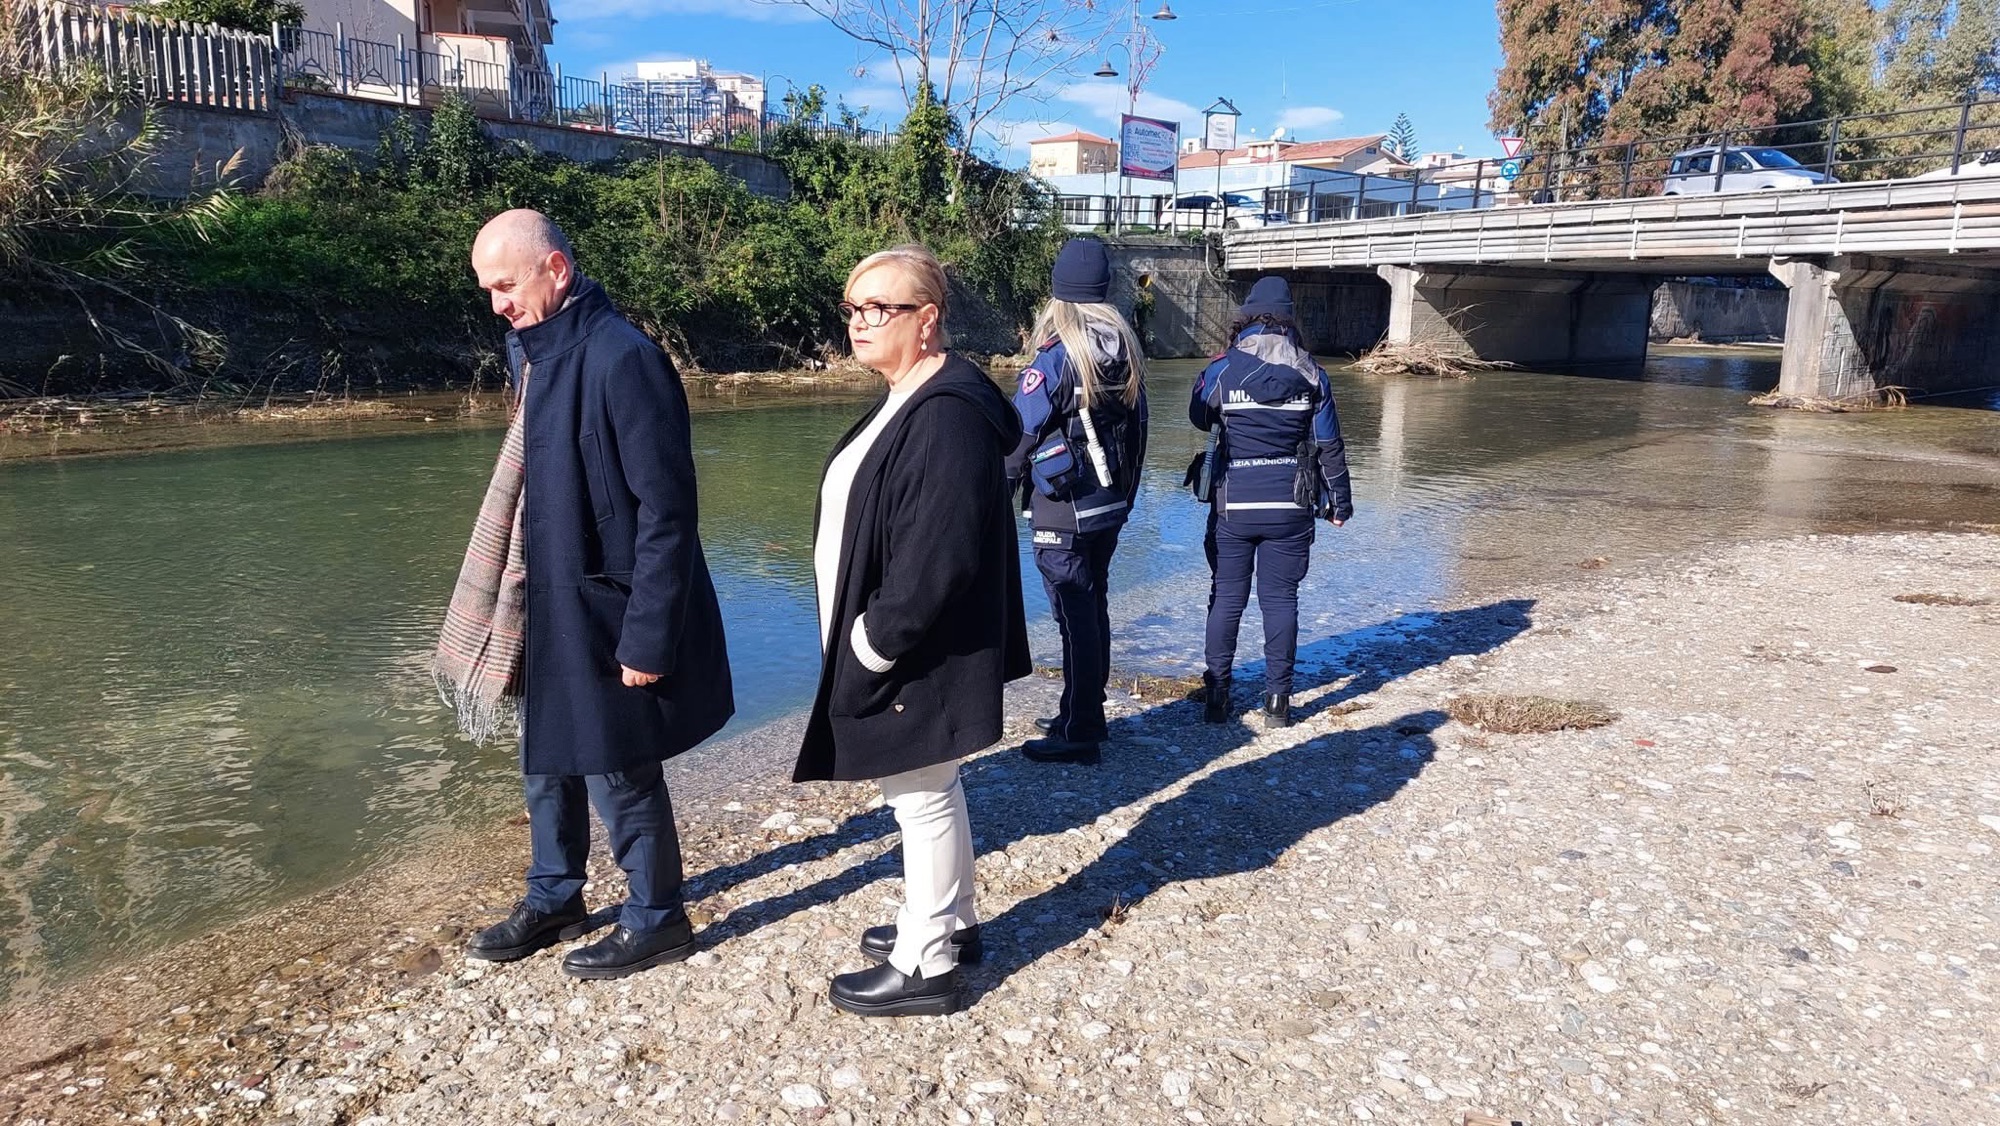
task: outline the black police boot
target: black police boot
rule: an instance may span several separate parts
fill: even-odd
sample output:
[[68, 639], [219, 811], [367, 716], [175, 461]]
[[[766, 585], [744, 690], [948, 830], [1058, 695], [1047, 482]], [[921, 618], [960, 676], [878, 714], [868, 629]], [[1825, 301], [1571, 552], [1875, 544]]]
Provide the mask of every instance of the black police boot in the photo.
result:
[[1265, 696], [1263, 710], [1267, 726], [1276, 727], [1285, 727], [1290, 725], [1290, 700], [1289, 693], [1283, 694], [1269, 694]]
[[1045, 733], [1051, 731], [1056, 722], [1056, 717], [1038, 717], [1033, 722], [1035, 727], [1039, 730]]
[[1226, 723], [1229, 718], [1233, 680], [1228, 677], [1217, 679], [1205, 676], [1205, 698], [1204, 721], [1213, 724]]
[[[958, 965], [977, 964], [983, 959], [983, 947], [979, 925], [975, 925], [955, 931], [947, 940], [947, 948]], [[892, 954], [898, 931], [894, 924], [868, 928], [863, 932], [860, 944], [863, 953], [874, 960], [885, 961]]]
[[907, 976], [885, 961], [869, 969], [836, 976], [832, 981], [829, 998], [838, 1009], [864, 1016], [948, 1015], [958, 1010], [962, 1003], [961, 977], [955, 968], [935, 978], [927, 978], [920, 974]]
[[654, 966], [685, 960], [696, 950], [690, 922], [684, 917], [655, 931], [639, 933], [620, 924], [611, 934], [595, 943], [569, 952], [563, 959], [561, 970], [569, 976], [591, 980], [607, 980], [621, 978]]
[[1029, 740], [1022, 745], [1021, 750], [1025, 757], [1036, 762], [1051, 763], [1097, 764], [1101, 761], [1100, 745], [1098, 741], [1075, 741], [1050, 737]]
[[557, 942], [573, 940], [588, 932], [587, 914], [580, 895], [553, 912], [544, 912], [529, 906], [526, 899], [519, 901], [506, 919], [477, 933], [467, 942], [467, 957], [492, 962], [510, 962], [524, 958]]

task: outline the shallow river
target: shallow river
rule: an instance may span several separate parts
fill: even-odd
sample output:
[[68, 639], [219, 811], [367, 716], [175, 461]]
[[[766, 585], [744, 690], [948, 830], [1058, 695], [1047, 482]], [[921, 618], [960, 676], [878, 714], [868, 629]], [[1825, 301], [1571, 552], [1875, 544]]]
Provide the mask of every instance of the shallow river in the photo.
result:
[[[0, 998], [231, 920], [350, 875], [372, 859], [411, 850], [452, 827], [483, 824], [519, 806], [512, 748], [475, 748], [451, 735], [423, 667], [500, 435], [487, 429], [0, 465], [0, 922]], [[2000, 523], [2000, 421], [1986, 401], [1864, 416], [1805, 416], [1750, 409], [1745, 393], [1775, 383], [1775, 353], [1666, 351], [1639, 382], [1505, 372], [1465, 382], [1387, 381], [1334, 373], [1357, 486], [1358, 519], [1319, 537], [1301, 645], [1401, 612], [1577, 574], [1577, 563], [1602, 557], [1614, 568], [1713, 542], [1806, 531]], [[746, 404], [703, 402], [694, 421], [706, 543], [725, 606], [738, 691], [737, 733], [800, 708], [816, 674], [809, 535], [815, 477], [826, 449], [862, 408], [854, 396], [789, 394]], [[1183, 416], [1194, 363], [1157, 365], [1150, 479], [1114, 567], [1119, 668], [1184, 672], [1197, 667], [1206, 574], [1199, 552], [1203, 513], [1177, 486], [1200, 437]], [[1043, 660], [1056, 653], [1044, 601], [1030, 569], [1030, 614]], [[1258, 653], [1253, 612], [1241, 653]]]

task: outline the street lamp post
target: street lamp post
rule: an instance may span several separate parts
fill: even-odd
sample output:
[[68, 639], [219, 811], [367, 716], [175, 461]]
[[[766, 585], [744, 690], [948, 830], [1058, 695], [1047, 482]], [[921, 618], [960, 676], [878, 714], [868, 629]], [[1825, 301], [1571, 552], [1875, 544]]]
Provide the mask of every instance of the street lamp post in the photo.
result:
[[[1129, 29], [1116, 45], [1124, 48], [1127, 62], [1128, 117], [1136, 115], [1137, 98], [1146, 78], [1157, 65], [1165, 49], [1158, 39], [1151, 35], [1141, 21], [1140, 0], [1131, 0]], [[1124, 173], [1125, 139], [1121, 122], [1119, 157], [1121, 166], [1120, 195], [1114, 214], [1113, 231], [1117, 232], [1122, 216], [1124, 199], [1129, 190], [1127, 178]], [[1149, 18], [1155, 21], [1166, 22], [1178, 19], [1166, 0], [1162, 0], [1160, 9]], [[1107, 56], [1093, 77], [1113, 78], [1121, 76]]]

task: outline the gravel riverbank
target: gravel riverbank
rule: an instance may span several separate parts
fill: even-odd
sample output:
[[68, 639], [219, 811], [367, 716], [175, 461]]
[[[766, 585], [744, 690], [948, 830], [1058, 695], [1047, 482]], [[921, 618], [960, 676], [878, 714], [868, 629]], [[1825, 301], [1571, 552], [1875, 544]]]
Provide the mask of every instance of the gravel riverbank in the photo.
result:
[[[509, 967], [466, 962], [460, 939], [511, 903], [526, 839], [516, 826], [395, 876], [393, 906], [322, 898], [341, 925], [260, 948], [224, 989], [176, 992], [171, 959], [127, 975], [158, 1001], [139, 1022], [81, 1045], [49, 1040], [23, 1055], [37, 1018], [17, 1011], [0, 1031], [17, 1064], [0, 1084], [0, 1111], [11, 1122], [266, 1121], [332, 1126], [668, 1122], [1461, 1122], [1468, 1111], [1529, 1123], [1975, 1122], [2000, 1118], [1996, 1049], [2000, 828], [2000, 536], [1927, 534], [1808, 538], [1731, 547], [1622, 574], [1615, 562], [1564, 585], [1478, 605], [1412, 614], [1308, 646], [1302, 722], [1269, 732], [1254, 718], [1210, 728], [1192, 702], [1125, 699], [1101, 768], [1034, 766], [1004, 747], [968, 765], [988, 961], [968, 971], [975, 1003], [951, 1018], [864, 1022], [825, 1003], [827, 977], [860, 966], [858, 931], [891, 918], [898, 890], [893, 824], [866, 787], [745, 783], [680, 806], [704, 950], [691, 961], [611, 984], [564, 979], [555, 951]], [[1600, 701], [1619, 716], [1608, 727], [1534, 735], [1487, 734], [1449, 719], [1451, 700], [1475, 692]], [[1039, 679], [1015, 690], [1015, 739], [1054, 691]], [[593, 904], [608, 904], [618, 882], [602, 854]], [[218, 952], [262, 938], [227, 931], [202, 940]]]

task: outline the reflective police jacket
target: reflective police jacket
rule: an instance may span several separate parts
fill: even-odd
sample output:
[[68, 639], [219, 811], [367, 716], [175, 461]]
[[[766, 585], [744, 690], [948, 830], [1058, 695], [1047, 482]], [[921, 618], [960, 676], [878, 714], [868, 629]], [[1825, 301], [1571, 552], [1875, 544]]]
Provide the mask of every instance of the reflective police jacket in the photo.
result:
[[[1305, 350], [1284, 335], [1253, 326], [1203, 371], [1193, 390], [1188, 417], [1197, 428], [1207, 431], [1219, 421], [1223, 432], [1215, 451], [1213, 504], [1218, 516], [1235, 524], [1275, 526], [1308, 522], [1316, 515], [1345, 520], [1352, 514], [1351, 488], [1337, 413], [1326, 374]], [[1301, 482], [1315, 499], [1311, 510], [1298, 504]], [[1303, 446], [1312, 457], [1302, 476], [1299, 457]], [[1306, 446], [1309, 435], [1317, 448]]]
[[1072, 535], [1122, 527], [1136, 498], [1146, 447], [1148, 409], [1143, 387], [1136, 406], [1128, 406], [1115, 388], [1122, 388], [1128, 371], [1119, 336], [1096, 336], [1100, 374], [1098, 398], [1089, 411], [1111, 480], [1109, 487], [1099, 482], [1079, 409], [1078, 378], [1059, 339], [1044, 344], [1029, 367], [1023, 370], [1013, 402], [1023, 425], [1023, 440], [1007, 461], [1008, 478], [1018, 493], [1028, 493], [1035, 544], [1042, 546], [1068, 546]]

